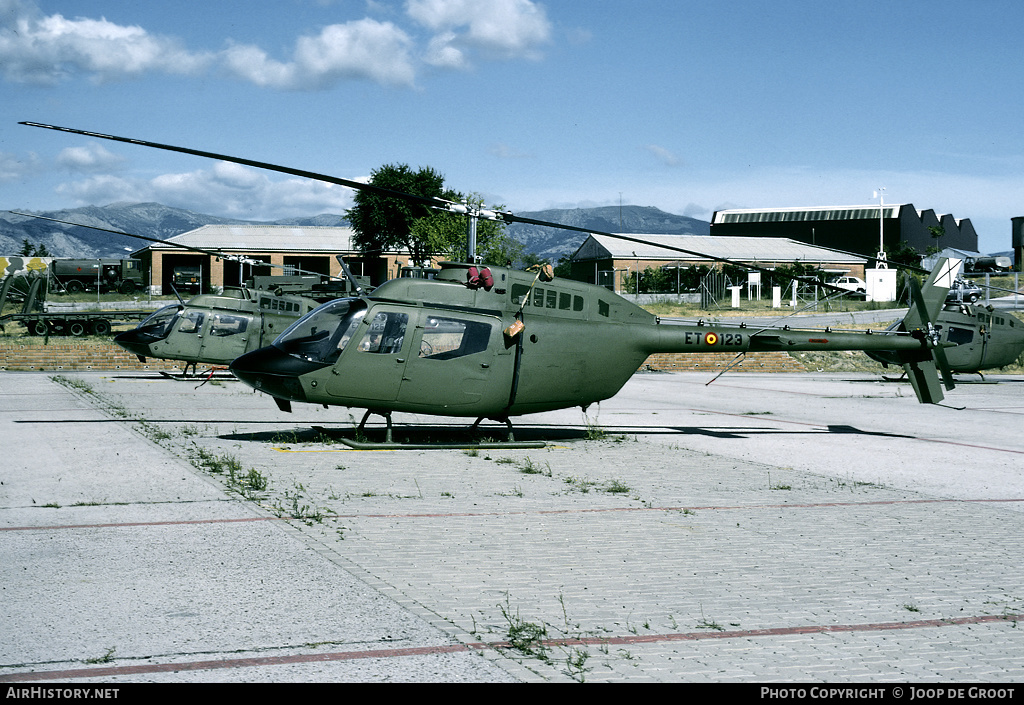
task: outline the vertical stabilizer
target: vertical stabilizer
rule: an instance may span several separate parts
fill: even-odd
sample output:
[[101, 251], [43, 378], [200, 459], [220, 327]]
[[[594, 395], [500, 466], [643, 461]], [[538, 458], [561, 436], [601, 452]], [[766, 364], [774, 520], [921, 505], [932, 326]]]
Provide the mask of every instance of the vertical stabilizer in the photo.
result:
[[[940, 258], [923, 286], [918, 286], [917, 282], [911, 278], [909, 282], [912, 298], [910, 308], [901, 328], [922, 340], [922, 349], [917, 352], [899, 354], [901, 361], [920, 403], [939, 403], [944, 398], [942, 386], [951, 391], [954, 387], [953, 380], [939, 336], [933, 322], [942, 310], [948, 293], [961, 269], [962, 260], [951, 258]], [[938, 380], [940, 371], [943, 384]]]

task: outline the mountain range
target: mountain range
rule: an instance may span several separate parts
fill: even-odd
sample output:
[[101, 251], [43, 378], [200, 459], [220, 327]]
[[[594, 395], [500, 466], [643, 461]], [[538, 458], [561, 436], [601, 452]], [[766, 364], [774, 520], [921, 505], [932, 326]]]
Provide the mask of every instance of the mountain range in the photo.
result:
[[[147, 238], [166, 239], [208, 224], [259, 224], [300, 226], [344, 226], [348, 223], [343, 215], [327, 214], [267, 222], [224, 218], [153, 203], [121, 203], [35, 213], [48, 218], [140, 235]], [[0, 255], [14, 255], [21, 251], [26, 240], [33, 246], [44, 246], [51, 256], [67, 258], [122, 257], [145, 246], [145, 241], [132, 237], [5, 212], [0, 212]], [[709, 234], [710, 222], [665, 212], [653, 207], [625, 205], [588, 208], [558, 209], [516, 214], [523, 217], [607, 232], [665, 234]], [[525, 251], [552, 262], [574, 252], [586, 238], [585, 233], [518, 223], [508, 226], [509, 235], [525, 246]]]

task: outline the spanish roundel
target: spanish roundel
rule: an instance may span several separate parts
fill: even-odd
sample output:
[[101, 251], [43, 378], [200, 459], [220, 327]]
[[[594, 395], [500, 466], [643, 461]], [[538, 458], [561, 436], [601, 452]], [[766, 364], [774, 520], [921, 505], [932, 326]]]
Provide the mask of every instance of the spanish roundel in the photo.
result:
[[716, 333], [710, 332], [705, 336], [705, 343], [708, 345], [715, 345], [718, 341], [718, 337]]

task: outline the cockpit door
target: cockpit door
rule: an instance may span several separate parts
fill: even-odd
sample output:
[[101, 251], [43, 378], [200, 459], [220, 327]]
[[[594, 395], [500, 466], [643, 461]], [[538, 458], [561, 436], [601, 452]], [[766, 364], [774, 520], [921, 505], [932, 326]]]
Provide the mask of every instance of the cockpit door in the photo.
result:
[[260, 327], [259, 322], [260, 314], [239, 314], [223, 312], [214, 312], [209, 315], [210, 319], [207, 330], [202, 339], [202, 359], [214, 364], [227, 364], [254, 347], [247, 344], [251, 336], [255, 336], [255, 342], [259, 342]]
[[392, 402], [398, 397], [411, 347], [408, 332], [415, 326], [416, 308], [385, 305], [378, 305], [368, 311], [345, 345], [344, 349], [332, 369], [333, 374], [327, 385], [327, 392], [341, 400], [349, 398], [356, 402], [352, 406], [364, 406], [368, 403], [379, 402]]

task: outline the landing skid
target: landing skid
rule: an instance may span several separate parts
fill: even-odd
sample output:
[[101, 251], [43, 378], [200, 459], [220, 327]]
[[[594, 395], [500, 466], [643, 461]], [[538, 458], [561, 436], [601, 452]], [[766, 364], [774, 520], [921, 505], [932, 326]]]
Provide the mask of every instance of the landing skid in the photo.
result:
[[[238, 379], [229, 373], [220, 375], [216, 374], [219, 372], [227, 372], [227, 368], [223, 367], [212, 367], [201, 373], [198, 372], [194, 363], [188, 363], [181, 373], [176, 373], [160, 370], [159, 373], [166, 378], [177, 381], [194, 381], [202, 379], [204, 384], [212, 379], [225, 380], [233, 380]], [[188, 371], [191, 367], [191, 373]]]
[[[971, 384], [996, 384], [999, 382], [987, 380], [981, 372], [975, 372], [974, 374], [978, 375], [979, 380], [956, 379], [956, 384], [960, 385]], [[886, 375], [882, 375], [882, 380], [886, 382], [900, 383], [901, 382], [907, 382], [906, 373], [900, 376], [895, 378]]]
[[[429, 438], [435, 431], [428, 429], [407, 429], [410, 439], [402, 442], [394, 441], [394, 428], [390, 412], [369, 410], [364, 415], [356, 431], [356, 438], [338, 437], [338, 441], [351, 448], [359, 450], [419, 450], [442, 449], [524, 449], [543, 448], [547, 446], [547, 442], [542, 440], [532, 441], [515, 441], [511, 422], [507, 418], [491, 419], [506, 424], [507, 437], [504, 441], [479, 438], [479, 425], [484, 419], [477, 419], [467, 431], [445, 429], [437, 433], [448, 438]], [[371, 415], [383, 416], [386, 421], [386, 427], [383, 442], [367, 440], [364, 426]], [[412, 440], [411, 436], [428, 437], [429, 440], [417, 441]], [[452, 437], [468, 435], [466, 440]], [[316, 428], [322, 432], [328, 432], [325, 428]]]

